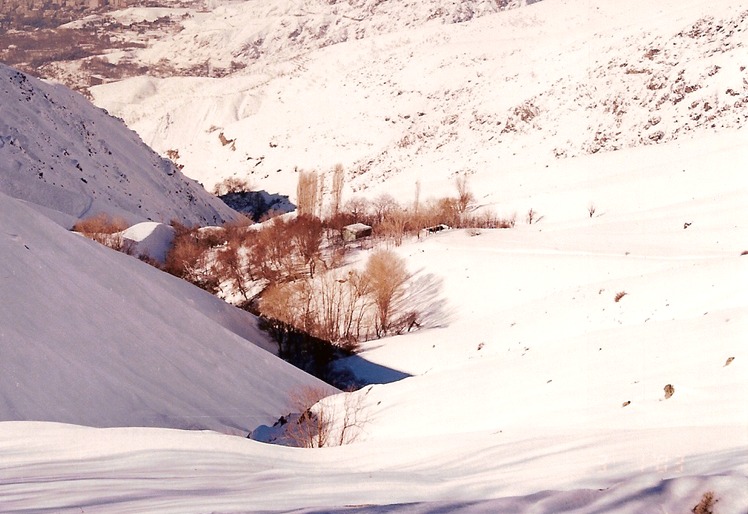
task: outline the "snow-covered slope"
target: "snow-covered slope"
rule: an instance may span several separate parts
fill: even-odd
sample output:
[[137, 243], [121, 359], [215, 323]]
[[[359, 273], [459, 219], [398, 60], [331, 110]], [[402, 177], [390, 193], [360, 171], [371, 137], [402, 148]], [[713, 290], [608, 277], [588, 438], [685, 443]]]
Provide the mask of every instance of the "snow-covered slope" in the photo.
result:
[[223, 221], [235, 219], [236, 213], [208, 193], [198, 184], [182, 175], [172, 163], [160, 157], [142, 143], [139, 137], [118, 120], [92, 105], [83, 97], [61, 86], [50, 85], [0, 64], [0, 192], [37, 204], [46, 213], [67, 225], [78, 219], [103, 212], [122, 217], [132, 222], [148, 220], [168, 222], [174, 219], [189, 225], [219, 224]]
[[[134, 429], [98, 429], [34, 423], [0, 423], [0, 468], [6, 481], [0, 487], [0, 510], [37, 510], [121, 513], [283, 512], [436, 513], [630, 513], [691, 512], [707, 493], [713, 493], [713, 513], [744, 514], [748, 499], [748, 392], [745, 335], [748, 330], [748, 257], [740, 254], [748, 248], [748, 185], [743, 177], [748, 160], [745, 134], [739, 131], [701, 139], [699, 144], [674, 143], [557, 162], [543, 175], [525, 176], [522, 169], [508, 174], [506, 195], [535, 193], [543, 220], [498, 231], [450, 231], [399, 247], [415, 276], [407, 307], [423, 305], [419, 290], [444, 302], [436, 328], [371, 342], [349, 366], [362, 370], [361, 359], [414, 375], [398, 382], [369, 386], [354, 394], [363, 398], [363, 431], [354, 445], [308, 450], [272, 446], [216, 434]], [[591, 197], [598, 206], [592, 218], [586, 208]], [[672, 397], [665, 399], [665, 385], [674, 387]]]
[[0, 376], [0, 420], [54, 421], [94, 426], [150, 426], [205, 429], [236, 433], [246, 433], [258, 424], [272, 422], [287, 406], [291, 389], [320, 383], [256, 345], [272, 348], [264, 334], [257, 329], [254, 317], [221, 301], [199, 289], [128, 256], [109, 249], [63, 229], [22, 202], [0, 193], [0, 352], [3, 372]]
[[[413, 28], [429, 23], [437, 25], [459, 23], [524, 4], [524, 0], [465, 0], [458, 2], [447, 0], [423, 0], [419, 2], [390, 2], [378, 0], [353, 0], [345, 2], [318, 0], [287, 1], [283, 0], [247, 0], [215, 2], [203, 10], [190, 12], [182, 21], [182, 30], [172, 38], [157, 42], [133, 57], [140, 63], [151, 64], [166, 62], [178, 69], [193, 69], [199, 66], [209, 69], [231, 68], [233, 63], [276, 62], [280, 59], [290, 59], [312, 50], [340, 43]], [[176, 60], [173, 52], [175, 46], [185, 51]]]
[[[223, 78], [136, 79], [95, 89], [96, 101], [121, 115], [161, 151], [178, 150], [186, 170], [209, 183], [230, 174], [254, 177], [257, 187], [289, 193], [295, 189], [294, 165], [324, 169], [340, 160], [348, 168], [350, 189], [372, 196], [384, 190], [410, 202], [416, 180], [422, 181], [424, 196], [452, 192], [454, 172], [468, 172], [477, 210], [489, 205], [503, 215], [518, 215], [515, 229], [446, 232], [398, 247], [415, 276], [406, 300], [408, 308], [423, 308], [429, 329], [371, 342], [346, 366], [360, 374], [376, 372], [378, 366], [412, 375], [397, 382], [368, 386], [348, 398], [361, 399], [362, 431], [353, 445], [311, 450], [277, 447], [219, 434], [131, 428], [100, 429], [30, 422], [0, 423], [0, 510], [81, 512], [347, 512], [390, 513], [483, 512], [632, 514], [674, 512], [744, 514], [748, 499], [748, 384], [747, 380], [748, 284], [748, 137], [745, 126], [746, 70], [746, 10], [740, 1], [582, 2], [547, 0], [522, 9], [488, 15], [457, 25], [430, 24], [328, 46], [288, 61], [290, 45], [275, 62], [270, 53], [242, 72]], [[188, 55], [228, 60], [216, 41], [233, 50], [233, 35], [251, 24], [241, 7], [257, 16], [260, 3], [247, 1], [201, 13], [204, 32], [188, 27], [194, 37], [165, 41], [158, 51], [189, 66]], [[187, 363], [188, 377], [206, 387], [218, 385], [233, 401], [234, 383], [201, 351], [207, 370]], [[395, 25], [422, 7], [408, 2], [370, 2], [393, 13]], [[184, 316], [176, 324], [181, 337], [201, 337], [202, 318]], [[262, 409], [266, 424], [286, 413], [279, 397]], [[39, 242], [14, 241], [12, 256], [29, 258]], [[12, 309], [11, 333], [28, 330], [21, 307]], [[299, 18], [303, 35], [318, 27], [322, 18]], [[108, 281], [105, 287], [86, 285], [107, 298], [122, 285]], [[69, 325], [51, 317], [44, 334]], [[132, 317], [152, 323], [135, 302]], [[273, 370], [271, 386], [290, 384]], [[326, 399], [326, 405], [342, 407], [345, 396]], [[9, 299], [23, 292], [18, 282], [11, 282]], [[23, 272], [32, 275], [36, 262], [24, 260]], [[82, 322], [87, 334], [109, 333]], [[349, 8], [350, 3], [331, 3], [324, 9]], [[524, 221], [529, 208], [535, 212], [533, 225]], [[24, 401], [51, 393], [38, 389]], [[147, 282], [132, 285], [151, 295]], [[271, 397], [266, 383], [257, 398]], [[180, 388], [193, 386], [178, 374]]]
[[[547, 0], [523, 8], [490, 14], [459, 24], [407, 24], [418, 7], [408, 2], [381, 2], [376, 8], [389, 10], [388, 19], [403, 28], [316, 49], [307, 40], [285, 39], [261, 60], [225, 78], [178, 77], [166, 79], [140, 78], [93, 88], [94, 101], [120, 116], [158, 151], [178, 150], [185, 173], [209, 185], [228, 174], [250, 178], [258, 188], [287, 194], [295, 190], [295, 166], [326, 171], [340, 161], [347, 168], [350, 190], [371, 196], [384, 190], [410, 202], [418, 179], [424, 195], [440, 195], [451, 188], [455, 173], [467, 173], [500, 185], [506, 170], [521, 167], [540, 168], [559, 159], [669, 141], [690, 134], [703, 135], [729, 128], [742, 128], [748, 120], [748, 12], [740, 0], [679, 2], [673, 0], [594, 3]], [[275, 11], [258, 12], [256, 3], [249, 2], [202, 15], [200, 36], [196, 27], [145, 51], [179, 57], [202, 51], [212, 63], [228, 57], [238, 32], [274, 20]], [[317, 33], [326, 25], [309, 11], [299, 11], [295, 23]], [[288, 34], [279, 28], [260, 43]], [[371, 25], [376, 17], [370, 13], [361, 23]]]

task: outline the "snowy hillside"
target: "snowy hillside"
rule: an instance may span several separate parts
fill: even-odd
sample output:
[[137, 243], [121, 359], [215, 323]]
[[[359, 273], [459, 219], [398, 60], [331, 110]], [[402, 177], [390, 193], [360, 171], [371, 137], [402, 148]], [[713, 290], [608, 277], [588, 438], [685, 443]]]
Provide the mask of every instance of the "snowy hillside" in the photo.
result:
[[[390, 23], [403, 29], [326, 46], [319, 42], [330, 34], [321, 29], [330, 21], [300, 10], [295, 22], [318, 37], [284, 38], [277, 48], [262, 50], [263, 59], [225, 78], [176, 77], [163, 79], [141, 77], [92, 89], [95, 102], [120, 116], [158, 151], [178, 150], [185, 173], [209, 185], [221, 177], [232, 175], [250, 178], [258, 189], [289, 194], [295, 190], [295, 166], [327, 171], [339, 161], [347, 167], [350, 191], [371, 196], [386, 190], [410, 202], [416, 180], [421, 180], [423, 194], [440, 195], [451, 186], [455, 173], [469, 173], [481, 181], [499, 183], [507, 169], [526, 168], [533, 174], [555, 160], [637, 146], [659, 144], [690, 134], [702, 135], [744, 126], [748, 119], [748, 12], [739, 0], [720, 2], [608, 2], [604, 4], [547, 0], [523, 8], [485, 15], [462, 24], [409, 23], [417, 9], [410, 4], [385, 2]], [[233, 42], [247, 40], [238, 33], [275, 19], [276, 11], [258, 12], [256, 3], [247, 2], [204, 14], [197, 26], [142, 52], [143, 58], [170, 55], [177, 62], [202, 52], [211, 63], [232, 57]], [[288, 33], [280, 28], [258, 39], [264, 46]], [[360, 22], [368, 26], [376, 22], [375, 12]], [[332, 4], [326, 8], [333, 10], [349, 4]], [[316, 51], [310, 40], [325, 47]]]
[[0, 192], [38, 205], [47, 214], [68, 226], [77, 219], [103, 212], [122, 217], [132, 222], [150, 220], [166, 222], [176, 219], [185, 224], [218, 224], [225, 220], [235, 219], [236, 213], [208, 193], [198, 184], [182, 175], [172, 163], [158, 156], [121, 122], [94, 106], [81, 96], [63, 87], [47, 84], [0, 64]]
[[[515, 229], [447, 232], [399, 247], [415, 276], [411, 305], [418, 305], [418, 290], [435, 290], [443, 302], [440, 327], [371, 342], [348, 366], [361, 373], [372, 372], [371, 363], [414, 375], [397, 382], [367, 387], [354, 394], [363, 400], [364, 429], [354, 445], [301, 451], [218, 434], [128, 428], [104, 430], [52, 424], [0, 423], [0, 449], [6, 457], [0, 464], [6, 482], [0, 486], [0, 510], [115, 513], [292, 512], [426, 513], [445, 512], [607, 513], [632, 514], [691, 511], [702, 502], [718, 514], [744, 514], [748, 499], [748, 392], [745, 335], [748, 330], [748, 257], [742, 255], [748, 240], [748, 185], [743, 177], [748, 161], [748, 144], [740, 131], [702, 139], [699, 144], [668, 144], [562, 161], [549, 170], [555, 181], [524, 180], [522, 170], [509, 174], [507, 187], [516, 192], [536, 191], [548, 216], [536, 224], [519, 223]], [[580, 199], [595, 198], [598, 210], [591, 218]], [[24, 255], [40, 244], [32, 240], [28, 251], [18, 242], [16, 251]]]
[[[316, 408], [339, 414], [357, 405], [354, 443], [333, 448], [288, 448], [224, 434], [163, 428], [209, 428], [234, 434], [289, 415], [289, 390], [316, 382], [251, 344], [264, 342], [250, 316], [145, 265], [62, 230], [18, 200], [0, 195], [0, 344], [4, 373], [0, 377], [1, 420], [0, 429], [0, 512], [202, 513], [211, 512], [367, 513], [686, 514], [745, 514], [748, 503], [748, 185], [748, 13], [742, 1], [677, 0], [613, 2], [545, 1], [497, 13], [489, 2], [276, 1], [212, 2], [186, 19], [184, 32], [141, 51], [142, 61], [168, 59], [185, 70], [206, 61], [218, 68], [242, 58], [247, 67], [223, 77], [141, 77], [94, 88], [95, 103], [117, 114], [160, 152], [174, 151], [187, 174], [210, 186], [224, 176], [248, 177], [258, 189], [294, 195], [297, 166], [325, 171], [340, 161], [349, 173], [345, 198], [386, 192], [411, 203], [417, 181], [424, 196], [454, 194], [456, 173], [467, 173], [475, 212], [488, 208], [517, 221], [514, 229], [448, 230], [394, 247], [413, 275], [399, 308], [416, 311], [429, 322], [414, 331], [364, 343], [358, 355], [337, 363], [372, 385], [324, 399]], [[348, 254], [352, 266], [365, 263], [370, 250], [358, 249]], [[475, 11], [464, 23], [451, 23], [466, 5]]]
[[221, 301], [187, 283], [159, 271], [131, 257], [109, 249], [61, 228], [17, 199], [0, 194], [0, 288], [0, 350], [3, 372], [0, 376], [0, 420], [54, 421], [102, 427], [121, 426], [151, 426], [204, 429], [243, 434], [260, 424], [275, 421], [278, 412], [287, 408], [290, 389], [319, 383], [256, 345], [272, 349], [266, 335], [257, 329], [254, 317]]

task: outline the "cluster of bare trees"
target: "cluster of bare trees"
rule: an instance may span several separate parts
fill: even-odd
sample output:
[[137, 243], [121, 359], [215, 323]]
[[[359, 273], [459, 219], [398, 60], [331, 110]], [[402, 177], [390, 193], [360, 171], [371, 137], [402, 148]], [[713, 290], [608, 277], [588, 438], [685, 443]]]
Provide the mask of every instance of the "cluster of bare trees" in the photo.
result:
[[488, 210], [473, 211], [474, 197], [470, 189], [467, 175], [460, 175], [455, 181], [456, 195], [422, 201], [420, 182], [415, 184], [415, 198], [412, 205], [404, 205], [395, 200], [391, 194], [384, 193], [370, 200], [362, 197], [353, 197], [341, 206], [339, 194], [333, 194], [332, 205], [329, 216], [326, 220], [326, 224], [332, 227], [341, 227], [352, 222], [360, 222], [372, 226], [375, 237], [387, 240], [398, 246], [408, 237], [417, 237], [423, 229], [440, 225], [444, 225], [454, 228], [512, 228], [516, 222], [516, 216], [502, 217]]
[[[400, 302], [409, 276], [404, 260], [391, 250], [374, 250], [363, 269], [342, 268], [349, 246], [341, 237], [342, 227], [359, 221], [373, 227], [375, 240], [387, 240], [398, 246], [406, 236], [419, 234], [422, 229], [441, 224], [457, 227], [507, 227], [515, 225], [513, 219], [508, 220], [489, 214], [475, 215], [469, 211], [473, 198], [465, 174], [455, 181], [457, 195], [421, 203], [419, 184], [413, 205], [403, 206], [386, 193], [370, 200], [354, 197], [343, 205], [342, 196], [345, 174], [342, 166], [338, 165], [331, 172], [331, 186], [325, 190], [325, 175], [312, 171], [299, 171], [297, 194], [298, 212], [296, 216], [278, 216], [260, 225], [252, 225], [249, 220], [211, 228], [192, 228], [173, 222], [175, 234], [172, 246], [162, 267], [165, 271], [185, 279], [213, 293], [221, 292], [253, 307], [261, 315], [276, 322], [283, 331], [296, 330], [315, 338], [351, 350], [361, 341], [403, 331], [418, 326], [418, 313], [405, 309]], [[89, 234], [112, 233], [125, 227], [106, 219], [96, 218], [79, 224], [77, 229]], [[247, 188], [247, 183], [238, 178], [222, 183], [220, 192]], [[331, 201], [326, 216], [322, 216], [324, 191], [330, 192]], [[94, 236], [109, 241], [115, 236]]]
[[336, 270], [288, 283], [275, 283], [264, 292], [259, 310], [266, 315], [296, 327], [313, 336], [333, 343], [350, 350], [354, 350], [358, 342], [375, 337], [381, 337], [393, 331], [400, 332], [407, 328], [405, 320], [414, 321], [412, 313], [398, 310], [398, 300], [402, 297], [409, 275], [403, 259], [390, 250], [377, 250], [370, 257], [364, 269]]

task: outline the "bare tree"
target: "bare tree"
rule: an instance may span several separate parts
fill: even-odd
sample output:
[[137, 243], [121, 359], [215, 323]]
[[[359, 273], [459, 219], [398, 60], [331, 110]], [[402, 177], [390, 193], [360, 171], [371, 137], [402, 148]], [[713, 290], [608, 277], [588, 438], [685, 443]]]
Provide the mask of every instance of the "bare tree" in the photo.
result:
[[459, 214], [462, 215], [466, 212], [469, 205], [474, 199], [472, 192], [470, 192], [468, 184], [468, 174], [463, 174], [455, 180], [458, 195], [457, 198], [457, 209]]
[[248, 294], [247, 284], [255, 279], [252, 262], [248, 255], [248, 247], [251, 247], [256, 232], [246, 229], [251, 222], [247, 219], [239, 222], [229, 223], [224, 225], [226, 244], [216, 252], [215, 260], [217, 269], [224, 279], [228, 280], [234, 288], [241, 294], [245, 301], [249, 299]]
[[310, 277], [314, 277], [317, 262], [321, 259], [321, 247], [324, 228], [322, 223], [318, 218], [306, 215], [299, 215], [295, 220], [289, 223], [290, 235], [296, 251], [307, 268], [309, 272]]
[[396, 200], [389, 193], [382, 193], [374, 199], [371, 203], [377, 223], [381, 223], [389, 214], [400, 207]]
[[418, 218], [420, 211], [420, 205], [421, 183], [419, 179], [415, 183], [415, 195], [413, 209], [414, 218]]
[[370, 283], [371, 292], [377, 313], [375, 323], [376, 334], [380, 337], [386, 334], [389, 327], [394, 303], [402, 296], [405, 283], [409, 278], [404, 259], [393, 252], [388, 250], [377, 250], [370, 257], [367, 263], [366, 270]]
[[371, 205], [369, 201], [361, 197], [355, 197], [348, 200], [345, 205], [345, 209], [352, 217], [356, 221], [361, 221], [367, 218], [369, 215]]
[[318, 194], [319, 190], [318, 181], [318, 175], [316, 171], [306, 171], [300, 170], [297, 185], [297, 210], [300, 215], [316, 216], [318, 201]]
[[332, 189], [332, 198], [331, 213], [332, 217], [338, 216], [341, 206], [343, 186], [344, 186], [345, 174], [343, 166], [339, 163], [333, 168]]

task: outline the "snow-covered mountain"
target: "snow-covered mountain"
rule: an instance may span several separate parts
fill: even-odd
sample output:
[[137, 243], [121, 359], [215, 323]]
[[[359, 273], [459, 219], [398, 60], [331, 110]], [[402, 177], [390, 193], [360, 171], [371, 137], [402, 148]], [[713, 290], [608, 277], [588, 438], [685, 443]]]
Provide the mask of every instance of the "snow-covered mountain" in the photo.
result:
[[166, 274], [124, 254], [109, 249], [62, 228], [21, 201], [0, 193], [0, 352], [3, 372], [0, 376], [0, 420], [54, 421], [102, 427], [125, 426], [149, 426], [203, 429], [242, 434], [262, 423], [272, 422], [288, 405], [291, 389], [321, 383], [261, 348], [273, 349], [265, 334], [257, 329], [254, 317], [179, 279]]
[[[418, 22], [428, 10], [443, 8], [432, 3], [364, 2], [359, 23], [367, 29], [361, 39], [336, 37], [331, 11], [354, 8], [351, 3], [326, 3], [324, 7], [293, 3], [234, 3], [196, 16], [181, 33], [142, 51], [137, 58], [147, 62], [167, 57], [177, 64], [198, 58], [219, 67], [236, 58], [248, 67], [224, 78], [176, 77], [160, 79], [142, 77], [92, 88], [95, 102], [120, 116], [158, 151], [177, 150], [186, 173], [209, 185], [229, 174], [249, 178], [260, 189], [287, 194], [294, 192], [296, 167], [326, 171], [339, 162], [346, 166], [351, 191], [372, 196], [384, 190], [410, 202], [416, 180], [420, 180], [423, 194], [439, 195], [451, 188], [456, 173], [467, 173], [486, 185], [484, 203], [497, 203], [492, 194], [507, 168], [542, 169], [553, 161], [576, 156], [667, 142], [688, 134], [707, 134], [727, 128], [742, 128], [748, 120], [748, 70], [744, 49], [748, 42], [748, 12], [739, 0], [720, 2], [629, 2], [587, 3], [547, 0], [518, 9], [493, 13], [489, 3], [470, 4], [484, 15], [465, 23]], [[236, 53], [255, 37], [262, 58]], [[391, 31], [376, 30], [379, 9], [387, 12], [381, 23], [392, 27]], [[343, 16], [349, 30], [353, 22]]]
[[169, 161], [156, 154], [119, 120], [92, 105], [88, 100], [62, 86], [48, 84], [0, 64], [0, 192], [28, 201], [67, 226], [76, 220], [103, 212], [124, 218], [131, 222], [148, 220], [168, 222], [174, 219], [189, 225], [219, 224], [236, 218], [237, 214], [194, 181], [187, 178]]
[[[748, 275], [748, 223], [747, 144], [742, 130], [709, 137], [560, 161], [548, 169], [554, 181], [518, 170], [507, 173], [507, 194], [533, 190], [549, 215], [539, 222], [496, 231], [448, 231], [398, 248], [416, 274], [407, 302], [427, 308], [417, 292], [429, 290], [440, 305], [438, 327], [371, 342], [347, 366], [374, 381], [384, 367], [413, 375], [397, 382], [368, 386], [353, 395], [362, 400], [362, 433], [348, 446], [308, 450], [280, 447], [213, 433], [127, 428], [100, 429], [44, 423], [0, 423], [1, 510], [127, 513], [282, 512], [325, 513], [458, 513], [629, 514], [693, 511], [699, 503], [720, 514], [744, 514], [748, 498], [748, 385], [746, 381], [748, 308], [745, 286]], [[246, 394], [225, 374], [201, 342], [193, 352], [198, 361], [162, 369], [165, 391], [150, 388], [153, 402], [194, 380], [223, 392], [211, 398], [217, 407], [234, 394], [251, 403], [290, 384], [273, 364], [271, 382]], [[4, 236], [12, 257], [27, 263], [11, 270], [31, 276], [33, 287], [50, 287], [36, 281], [37, 253], [46, 240], [68, 247], [57, 226], [39, 234], [36, 225], [19, 239]], [[194, 301], [157, 297], [178, 325], [157, 331], [181, 339], [204, 323], [180, 311]], [[57, 328], [94, 334], [100, 346], [116, 333], [79, 317], [74, 327], [43, 310], [47, 337]], [[132, 310], [142, 332], [157, 322], [129, 296], [109, 308]], [[26, 310], [19, 306], [10, 320], [3, 318], [0, 333], [38, 325], [36, 318], [17, 320]], [[104, 286], [82, 281], [86, 297], [117, 295], [119, 286], [105, 280]], [[36, 390], [26, 401], [47, 397], [50, 379], [28, 377]], [[109, 358], [131, 371], [128, 344]], [[72, 289], [82, 278], [44, 274], [48, 279]], [[106, 251], [108, 269], [134, 260]], [[97, 368], [104, 356], [79, 372], [98, 382]], [[152, 274], [132, 286], [152, 295]], [[23, 297], [20, 281], [14, 278], [8, 297]], [[175, 358], [170, 340], [157, 354]], [[594, 199], [598, 211], [590, 218], [587, 200]], [[111, 392], [112, 401], [123, 402], [119, 388]], [[72, 248], [82, 256], [81, 246], [94, 244], [81, 240]], [[31, 352], [43, 362], [57, 356]], [[205, 335], [212, 348], [219, 343], [215, 335]], [[23, 340], [36, 350], [37, 338]]]
[[[746, 9], [739, 0], [583, 2], [548, 0], [510, 11], [487, 12], [461, 24], [423, 19], [434, 2], [273, 2], [211, 2], [185, 19], [185, 32], [142, 51], [143, 62], [167, 58], [187, 71], [197, 61], [224, 67], [261, 27], [272, 27], [244, 69], [225, 77], [141, 77], [93, 89], [96, 102], [121, 116], [159, 151], [177, 150], [186, 173], [209, 184], [231, 174], [251, 178], [259, 188], [288, 194], [295, 190], [294, 167], [325, 169], [341, 161], [348, 171], [347, 195], [388, 193], [410, 202], [418, 180], [425, 196], [453, 192], [455, 173], [469, 173], [475, 209], [488, 206], [518, 218], [512, 230], [449, 230], [396, 247], [414, 274], [403, 302], [429, 320], [420, 330], [363, 344], [361, 354], [339, 364], [375, 385], [324, 400], [334, 413], [351, 401], [361, 408], [358, 438], [348, 446], [317, 449], [286, 448], [216, 433], [131, 427], [185, 425], [237, 432], [287, 415], [288, 391], [314, 382], [251, 346], [258, 338], [251, 318], [136, 261], [64, 232], [17, 200], [0, 196], [0, 337], [4, 368], [21, 372], [0, 377], [5, 409], [32, 413], [7, 419], [45, 419], [125, 428], [100, 428], [22, 421], [0, 423], [0, 511], [137, 513], [269, 512], [634, 514], [672, 512], [744, 514], [748, 499], [748, 348], [748, 243], [748, 135], [746, 131]], [[395, 30], [368, 31], [336, 44], [320, 44], [343, 24], [371, 26], [381, 8]], [[329, 13], [366, 12], [361, 22]], [[461, 7], [444, 1], [447, 19]], [[317, 29], [336, 20], [318, 40]], [[349, 255], [364, 262], [366, 249]]]

